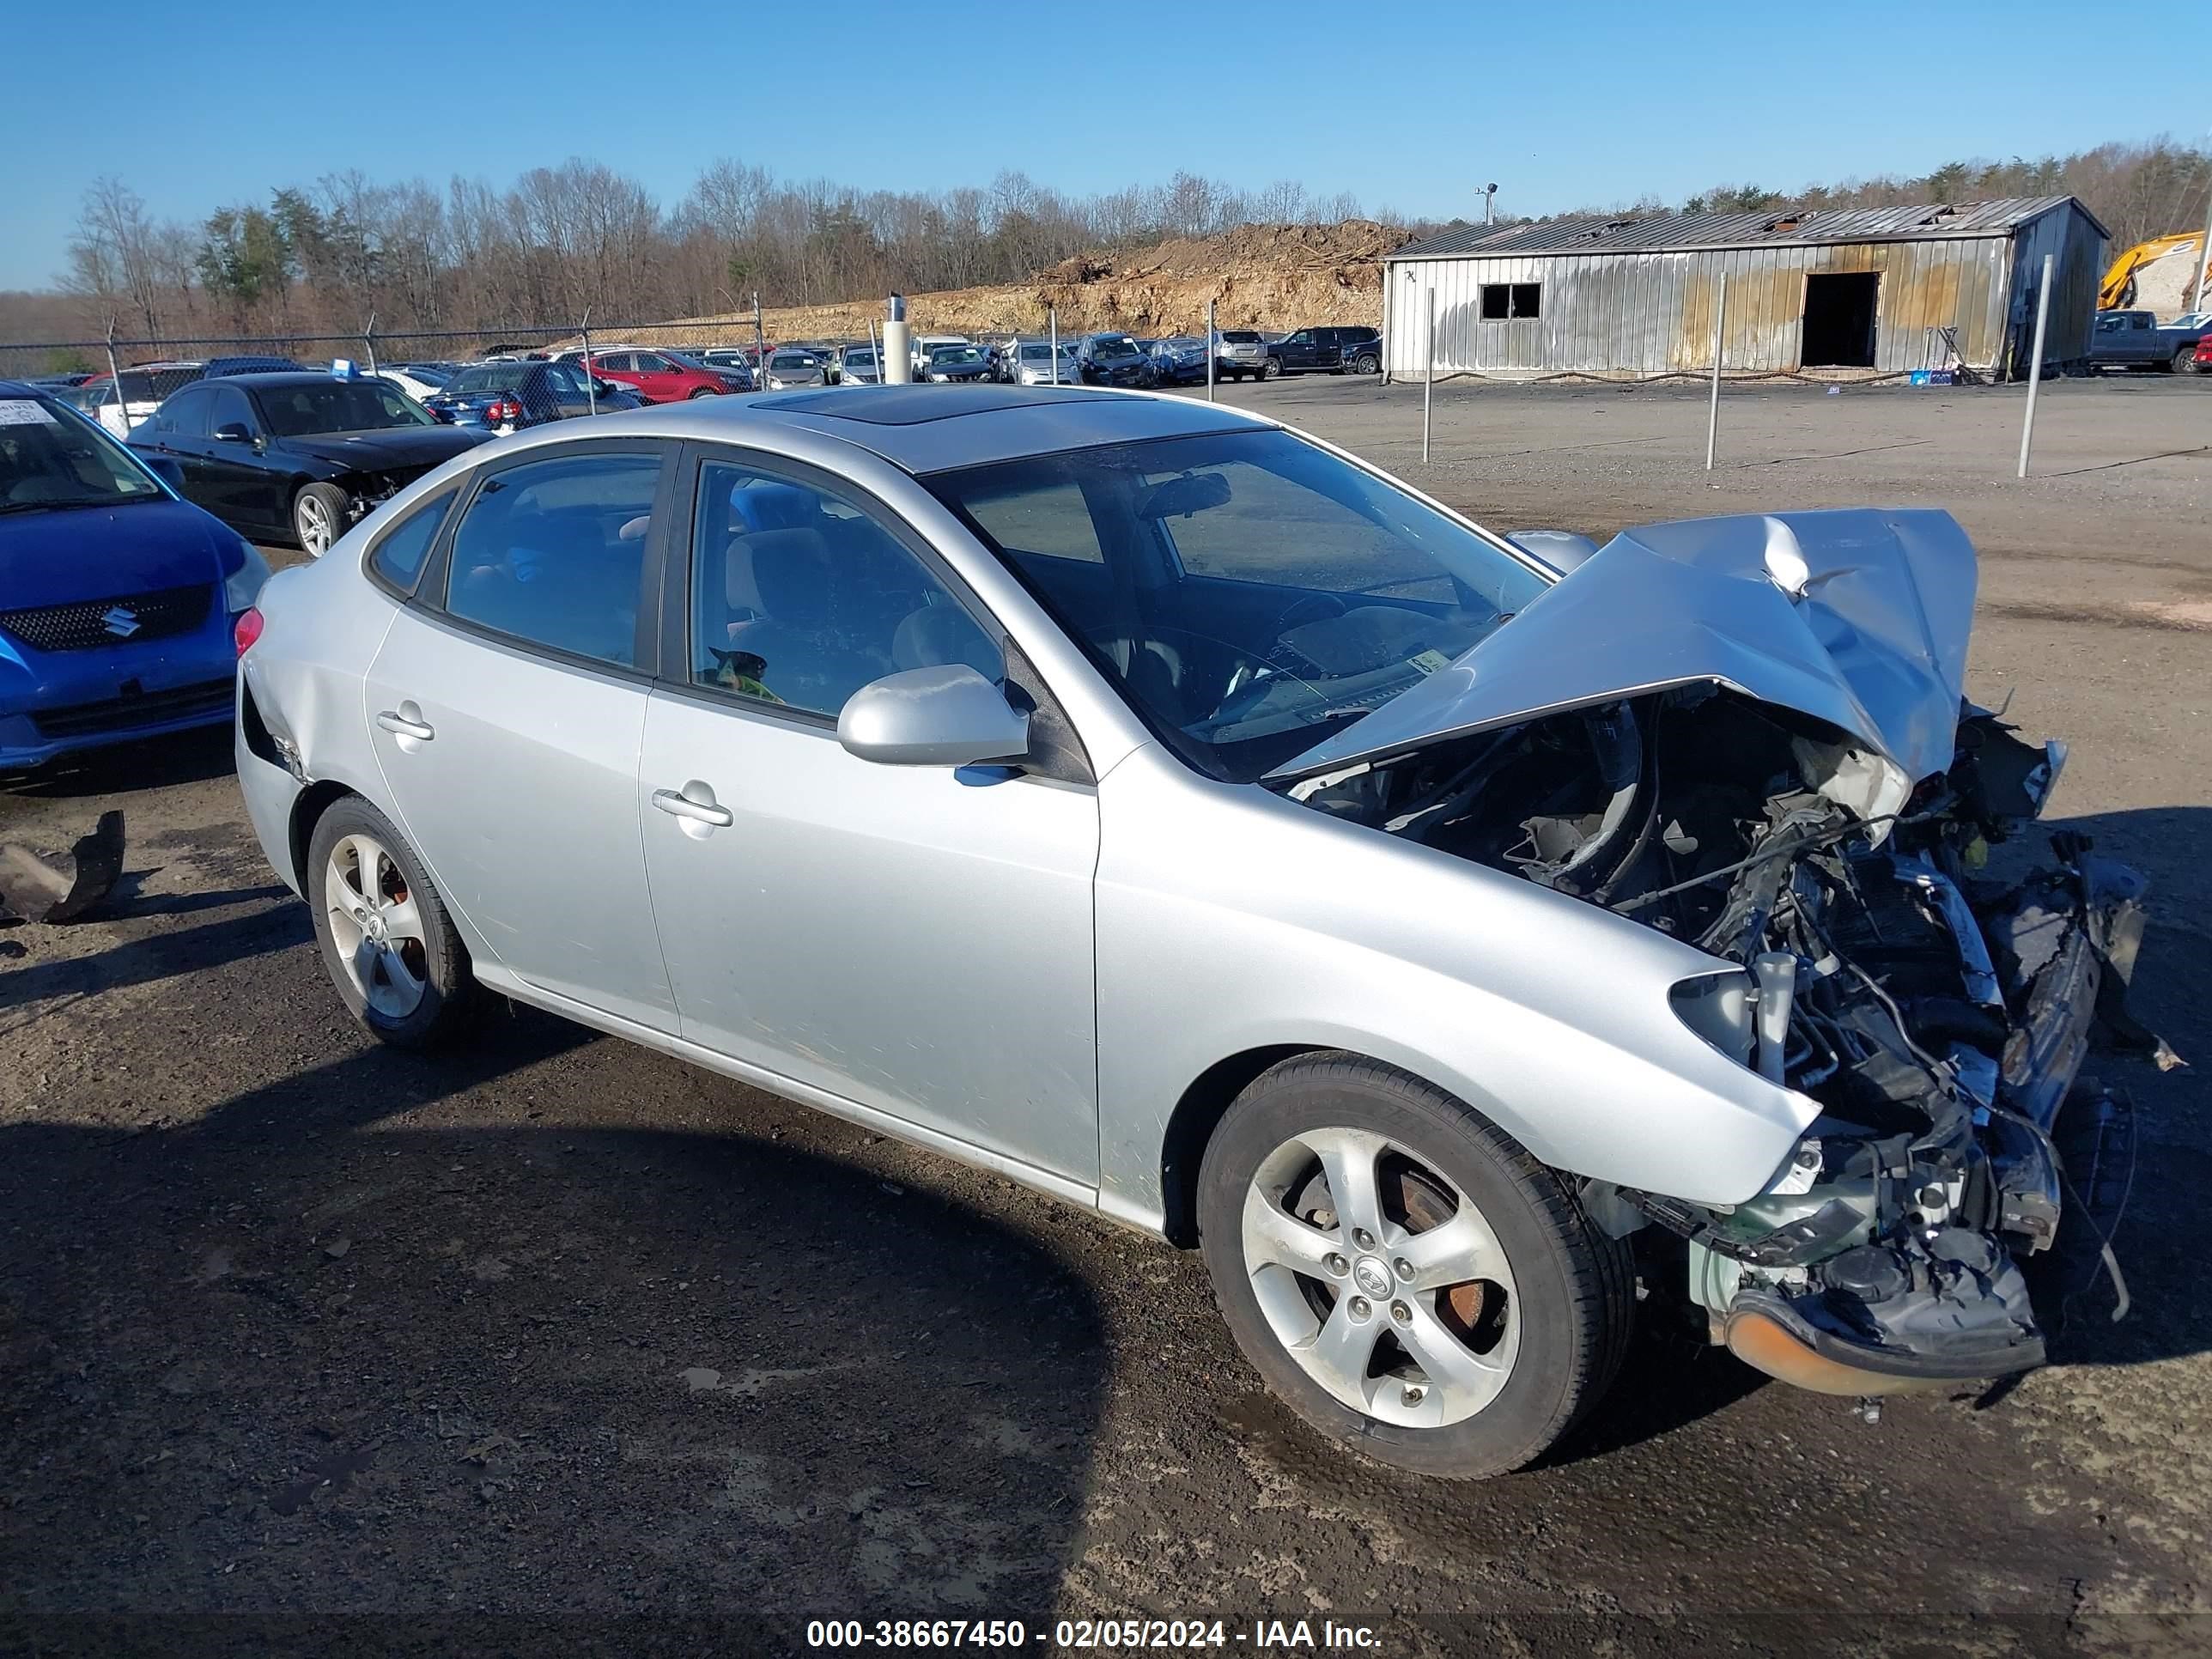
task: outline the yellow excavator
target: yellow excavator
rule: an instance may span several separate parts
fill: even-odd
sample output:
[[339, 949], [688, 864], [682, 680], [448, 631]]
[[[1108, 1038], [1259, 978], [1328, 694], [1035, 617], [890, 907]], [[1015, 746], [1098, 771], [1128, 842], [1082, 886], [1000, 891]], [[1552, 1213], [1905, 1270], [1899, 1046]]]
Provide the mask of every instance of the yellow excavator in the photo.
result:
[[[2136, 275], [2142, 266], [2172, 252], [2202, 246], [2203, 231], [2188, 231], [2152, 239], [2130, 246], [2115, 258], [2102, 280], [2097, 303], [2099, 310], [2126, 309], [2133, 306], [2136, 297]], [[2208, 308], [2200, 296], [2197, 309]]]

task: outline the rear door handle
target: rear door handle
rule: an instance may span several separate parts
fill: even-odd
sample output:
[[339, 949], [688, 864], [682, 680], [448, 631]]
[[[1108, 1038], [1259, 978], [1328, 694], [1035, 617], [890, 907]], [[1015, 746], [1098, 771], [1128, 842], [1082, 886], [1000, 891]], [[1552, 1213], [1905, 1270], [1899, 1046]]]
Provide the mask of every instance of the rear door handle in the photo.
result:
[[424, 742], [431, 741], [435, 735], [432, 726], [419, 720], [410, 719], [398, 711], [380, 711], [375, 717], [377, 726], [397, 735]]
[[677, 790], [656, 789], [651, 796], [653, 805], [660, 810], [678, 817], [715, 827], [729, 827], [734, 823], [733, 815], [730, 810], [714, 804], [695, 801]]

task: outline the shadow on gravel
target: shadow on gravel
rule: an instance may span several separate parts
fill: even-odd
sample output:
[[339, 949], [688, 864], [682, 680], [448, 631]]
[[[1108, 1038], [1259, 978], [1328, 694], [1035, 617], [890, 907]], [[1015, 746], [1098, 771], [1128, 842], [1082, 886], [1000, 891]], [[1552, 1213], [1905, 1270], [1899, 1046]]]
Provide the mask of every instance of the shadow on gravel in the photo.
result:
[[28, 798], [59, 799], [117, 793], [199, 781], [228, 775], [234, 769], [232, 729], [223, 726], [106, 748], [58, 760], [33, 773], [0, 774], [0, 798], [10, 794]]
[[526, 1108], [554, 1067], [635, 1083], [636, 1066], [601, 1067], [598, 1040], [567, 1024], [527, 1013], [492, 1021], [474, 1048], [448, 1060], [371, 1050], [235, 1097], [188, 1128], [114, 1133], [29, 1125], [0, 1130], [0, 1440], [15, 1451], [0, 1487], [0, 1620], [66, 1641], [72, 1612], [387, 1610], [393, 1613], [746, 1613], [750, 1642], [793, 1650], [807, 1618], [985, 1614], [1046, 1607], [1076, 1546], [1085, 1474], [1109, 1371], [1088, 1288], [1036, 1248], [973, 1211], [887, 1183], [860, 1166], [738, 1133], [613, 1132], [523, 1121], [491, 1128], [435, 1127], [447, 1097], [491, 1080]]

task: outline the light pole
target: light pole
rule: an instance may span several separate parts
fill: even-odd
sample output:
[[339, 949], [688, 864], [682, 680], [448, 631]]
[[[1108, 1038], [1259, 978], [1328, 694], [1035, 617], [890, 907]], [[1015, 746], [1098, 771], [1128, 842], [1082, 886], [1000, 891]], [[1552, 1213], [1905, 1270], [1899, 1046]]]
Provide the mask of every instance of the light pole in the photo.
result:
[[1486, 185], [1484, 191], [1485, 225], [1489, 228], [1494, 222], [1494, 198], [1498, 188], [1498, 183], [1492, 182]]

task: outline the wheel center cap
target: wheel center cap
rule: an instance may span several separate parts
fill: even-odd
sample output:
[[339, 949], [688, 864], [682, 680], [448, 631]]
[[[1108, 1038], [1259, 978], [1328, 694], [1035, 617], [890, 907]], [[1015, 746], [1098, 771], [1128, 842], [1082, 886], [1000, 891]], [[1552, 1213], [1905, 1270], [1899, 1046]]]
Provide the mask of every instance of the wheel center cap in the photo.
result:
[[1372, 1257], [1362, 1257], [1354, 1264], [1352, 1277], [1358, 1288], [1370, 1298], [1388, 1297], [1395, 1287], [1390, 1269], [1382, 1261]]
[[368, 919], [365, 930], [372, 939], [379, 943], [384, 943], [386, 934], [386, 925], [382, 916], [372, 912]]

